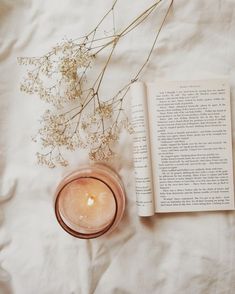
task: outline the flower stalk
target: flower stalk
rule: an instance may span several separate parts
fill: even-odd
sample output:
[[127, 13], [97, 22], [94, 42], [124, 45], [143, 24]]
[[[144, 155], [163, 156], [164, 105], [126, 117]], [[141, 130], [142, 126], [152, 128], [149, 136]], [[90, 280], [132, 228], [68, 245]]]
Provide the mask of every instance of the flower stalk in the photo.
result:
[[[63, 149], [73, 151], [78, 148], [90, 148], [89, 156], [91, 160], [100, 161], [110, 160], [114, 156], [113, 147], [118, 140], [120, 133], [124, 129], [131, 133], [133, 131], [123, 105], [131, 84], [137, 80], [149, 61], [157, 42], [158, 38], [174, 0], [171, 0], [164, 18], [159, 28], [156, 32], [154, 39], [146, 59], [137, 72], [118, 92], [108, 99], [104, 100], [100, 98], [100, 90], [104, 83], [104, 77], [107, 70], [111, 65], [112, 57], [117, 45], [126, 36], [141, 25], [156, 9], [163, 0], [158, 0], [138, 16], [134, 20], [118, 33], [116, 29], [114, 13], [118, 0], [115, 0], [112, 6], [93, 29], [86, 35], [76, 39], [63, 41], [41, 57], [24, 57], [18, 58], [18, 63], [29, 68], [21, 85], [21, 91], [31, 95], [36, 95], [51, 106], [42, 116], [41, 125], [35, 140], [40, 141], [45, 152], [37, 152], [38, 164], [44, 164], [52, 168], [58, 165], [67, 166], [68, 162], [63, 155]], [[108, 49], [108, 55], [101, 69], [92, 82], [92, 69], [96, 66], [96, 61], [101, 52]], [[112, 17], [113, 29], [111, 33], [102, 37], [98, 36], [98, 32], [106, 18]]]

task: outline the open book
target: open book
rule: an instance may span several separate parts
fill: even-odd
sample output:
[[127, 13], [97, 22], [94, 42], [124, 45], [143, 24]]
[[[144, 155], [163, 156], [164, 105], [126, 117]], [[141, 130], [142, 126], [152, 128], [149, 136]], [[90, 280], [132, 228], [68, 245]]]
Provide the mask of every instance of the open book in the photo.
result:
[[132, 124], [134, 129], [133, 148], [138, 214], [142, 216], [150, 216], [157, 212], [207, 211], [214, 210], [234, 210], [234, 202], [233, 170], [232, 153], [231, 122], [230, 91], [228, 80], [179, 81], [158, 81], [154, 84], [134, 83], [131, 88], [132, 102]]

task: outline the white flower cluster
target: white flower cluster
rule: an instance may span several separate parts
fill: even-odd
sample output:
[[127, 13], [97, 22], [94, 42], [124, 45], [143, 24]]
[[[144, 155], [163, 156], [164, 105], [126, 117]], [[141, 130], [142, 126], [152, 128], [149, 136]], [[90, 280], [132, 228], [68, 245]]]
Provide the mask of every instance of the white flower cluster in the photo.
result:
[[[155, 32], [155, 36], [147, 57], [134, 77], [112, 97], [104, 102], [100, 97], [100, 90], [104, 85], [104, 78], [107, 69], [111, 63], [112, 56], [117, 44], [121, 39], [139, 26], [156, 8], [162, 0], [157, 0], [117, 34], [115, 26], [114, 11], [117, 1], [115, 0], [112, 6], [104, 15], [93, 30], [85, 36], [74, 40], [66, 40], [55, 46], [48, 53], [41, 57], [29, 57], [18, 58], [18, 63], [27, 67], [27, 74], [20, 87], [21, 91], [25, 92], [32, 95], [36, 94], [40, 99], [49, 104], [50, 109], [45, 112], [42, 118], [38, 136], [42, 145], [46, 152], [36, 154], [39, 164], [43, 164], [52, 168], [58, 165], [66, 166], [68, 163], [64, 158], [61, 152], [63, 149], [72, 151], [78, 148], [89, 148], [89, 155], [92, 160], [100, 161], [109, 160], [114, 156], [113, 147], [115, 143], [119, 140], [120, 132], [125, 128], [129, 133], [133, 133], [133, 129], [128, 119], [123, 106], [123, 101], [132, 83], [136, 81], [148, 62], [152, 53], [161, 29], [172, 4], [173, 0], [171, 1], [166, 14], [158, 31]], [[99, 63], [98, 70], [90, 71], [91, 67], [94, 67], [94, 60], [105, 48], [108, 53], [107, 57], [104, 62]], [[108, 17], [112, 17], [113, 29], [110, 33], [106, 33], [102, 36], [98, 36], [100, 32], [107, 32], [102, 26]]]
[[82, 99], [83, 89], [83, 85], [85, 81], [85, 73], [92, 64], [93, 57], [90, 53], [89, 48], [82, 44], [78, 44], [72, 41], [67, 41], [55, 47], [48, 53], [44, 56], [39, 58], [31, 57], [33, 58], [18, 58], [19, 64], [31, 67], [33, 68], [28, 71], [26, 76], [20, 87], [21, 91], [31, 94], [36, 94], [44, 101], [51, 104], [57, 108], [61, 108], [71, 100]]

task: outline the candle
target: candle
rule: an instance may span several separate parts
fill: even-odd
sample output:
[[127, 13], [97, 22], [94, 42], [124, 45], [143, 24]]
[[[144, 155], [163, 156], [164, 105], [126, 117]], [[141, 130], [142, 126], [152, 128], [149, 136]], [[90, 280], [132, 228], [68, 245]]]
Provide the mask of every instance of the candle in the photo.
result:
[[91, 233], [99, 231], [105, 229], [111, 222], [114, 218], [116, 211], [116, 204], [114, 196], [112, 192], [109, 187], [98, 179], [90, 178], [79, 178], [66, 185], [62, 190], [60, 199], [61, 215], [64, 221], [67, 225], [80, 227], [79, 231], [82, 233]]
[[120, 178], [112, 170], [107, 167], [99, 165], [95, 165], [95, 166], [83, 168], [73, 173], [67, 177], [61, 182], [56, 191], [55, 210], [57, 218], [61, 226], [69, 233], [76, 237], [83, 238], [94, 238], [114, 229], [120, 221], [124, 211], [125, 203], [125, 196], [123, 187]]

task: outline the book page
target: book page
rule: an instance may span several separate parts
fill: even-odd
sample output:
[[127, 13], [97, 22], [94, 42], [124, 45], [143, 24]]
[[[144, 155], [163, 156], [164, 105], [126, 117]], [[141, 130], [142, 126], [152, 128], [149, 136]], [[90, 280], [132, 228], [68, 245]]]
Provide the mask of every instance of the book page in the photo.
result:
[[152, 158], [152, 164], [154, 183], [156, 187], [155, 195], [156, 211], [161, 212], [186, 211], [221, 210], [227, 210], [234, 209], [234, 197], [232, 151], [230, 101], [230, 90], [227, 80], [208, 80], [206, 81], [194, 81], [168, 82], [160, 81], [155, 84], [148, 84], [148, 103]]
[[138, 212], [138, 216], [152, 216], [155, 212], [154, 199], [154, 195], [152, 183], [151, 151], [150, 148], [148, 120], [146, 89], [145, 85], [142, 83], [135, 83], [131, 88], [131, 95], [132, 125], [134, 130], [133, 141], [133, 156], [135, 176], [136, 200]]

